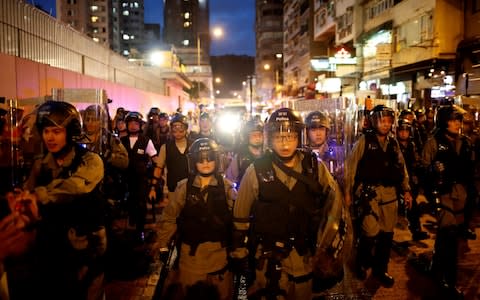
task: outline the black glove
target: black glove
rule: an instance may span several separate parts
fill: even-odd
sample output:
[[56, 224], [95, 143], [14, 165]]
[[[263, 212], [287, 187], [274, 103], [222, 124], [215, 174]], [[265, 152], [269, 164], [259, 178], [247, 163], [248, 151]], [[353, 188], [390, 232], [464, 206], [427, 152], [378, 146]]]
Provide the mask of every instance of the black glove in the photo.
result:
[[169, 256], [169, 250], [167, 249], [160, 249], [160, 250], [159, 254], [160, 260], [163, 264], [166, 264]]
[[248, 272], [249, 270], [249, 259], [247, 255], [246, 257], [242, 258], [230, 258], [230, 269], [233, 273], [238, 274], [244, 274]]

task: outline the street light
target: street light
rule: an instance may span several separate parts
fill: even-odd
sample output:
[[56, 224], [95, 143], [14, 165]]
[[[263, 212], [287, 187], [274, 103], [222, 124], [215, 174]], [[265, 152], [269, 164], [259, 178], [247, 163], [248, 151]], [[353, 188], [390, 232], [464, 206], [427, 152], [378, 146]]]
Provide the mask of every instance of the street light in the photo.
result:
[[[201, 56], [202, 58], [201, 51], [201, 42], [200, 37], [202, 34], [206, 34], [210, 37], [219, 38], [223, 36], [223, 29], [220, 27], [214, 27], [211, 33], [207, 31], [208, 32], [197, 32], [197, 70], [200, 74], [201, 72], [201, 66], [200, 68], [201, 62]], [[200, 83], [199, 81], [197, 85], [198, 93], [198, 100], [196, 101], [200, 101]]]
[[[201, 55], [201, 44], [200, 35], [203, 34], [211, 34], [208, 32], [198, 32], [197, 35], [197, 66], [200, 67]], [[222, 28], [220, 27], [217, 27], [213, 28], [211, 36], [212, 36], [215, 38], [219, 38], [223, 37], [224, 33]]]

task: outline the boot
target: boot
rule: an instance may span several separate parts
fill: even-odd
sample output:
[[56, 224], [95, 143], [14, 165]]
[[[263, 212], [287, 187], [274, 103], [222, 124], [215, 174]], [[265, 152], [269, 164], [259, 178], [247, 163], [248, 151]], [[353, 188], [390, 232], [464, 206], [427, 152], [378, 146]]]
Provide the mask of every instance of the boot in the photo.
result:
[[378, 235], [377, 243], [375, 251], [375, 255], [374, 259], [375, 263], [373, 266], [373, 274], [380, 282], [384, 287], [392, 287], [394, 283], [394, 279], [388, 272], [388, 265], [393, 238], [393, 232], [380, 232]]
[[358, 242], [357, 251], [356, 263], [355, 270], [356, 277], [361, 280], [365, 280], [367, 276], [367, 271], [370, 266], [371, 268], [372, 260], [372, 252], [374, 248], [376, 240], [376, 237], [369, 237], [361, 235]]
[[453, 226], [443, 228], [440, 228], [437, 233], [437, 236], [434, 247], [434, 253], [431, 266], [431, 272], [440, 288], [445, 295], [449, 295], [449, 299], [463, 299], [463, 294], [456, 286], [457, 275], [458, 245], [459, 231], [457, 227]]

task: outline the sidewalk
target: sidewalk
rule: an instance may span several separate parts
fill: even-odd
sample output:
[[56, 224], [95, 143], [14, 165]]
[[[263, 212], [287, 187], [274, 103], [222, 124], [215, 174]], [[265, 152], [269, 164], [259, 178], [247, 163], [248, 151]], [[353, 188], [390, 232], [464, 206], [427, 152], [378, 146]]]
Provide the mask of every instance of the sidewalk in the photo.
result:
[[[357, 300], [364, 299], [415, 300], [442, 299], [436, 287], [428, 277], [415, 271], [407, 262], [408, 255], [419, 254], [431, 255], [433, 247], [435, 230], [433, 225], [435, 222], [432, 216], [424, 215], [421, 220], [425, 230], [430, 231], [430, 239], [418, 242], [412, 242], [404, 220], [400, 220], [399, 225], [395, 230], [394, 239], [399, 246], [392, 253], [389, 265], [389, 272], [395, 279], [395, 285], [391, 288], [380, 287], [377, 281], [369, 276], [365, 282], [357, 280], [347, 268], [344, 280], [332, 289], [326, 299], [340, 300], [345, 299]], [[132, 247], [131, 230], [127, 225], [125, 218], [115, 221], [115, 234], [121, 237], [111, 242], [110, 246], [118, 249], [113, 257], [107, 275], [108, 281], [106, 291], [108, 300], [148, 300], [152, 298], [159, 275], [161, 264], [158, 259], [155, 242], [158, 225], [148, 223], [147, 228], [153, 231], [147, 239], [147, 243]], [[465, 294], [465, 300], [475, 300], [480, 299], [480, 213], [477, 211], [475, 216], [476, 232], [479, 238], [473, 241], [462, 241], [460, 247], [458, 285]]]

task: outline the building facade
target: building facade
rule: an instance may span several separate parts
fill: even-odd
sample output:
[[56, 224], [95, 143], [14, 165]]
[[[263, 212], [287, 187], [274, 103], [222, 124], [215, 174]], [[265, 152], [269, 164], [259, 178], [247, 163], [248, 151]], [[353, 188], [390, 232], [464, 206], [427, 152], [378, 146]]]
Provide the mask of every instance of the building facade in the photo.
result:
[[[257, 0], [255, 6], [255, 22], [256, 44], [255, 71], [256, 93], [257, 101], [264, 101], [277, 97], [276, 92], [280, 91], [283, 80], [283, 25], [283, 0]], [[249, 81], [251, 85], [252, 80], [250, 77]]]
[[172, 0], [164, 0], [164, 25], [163, 38], [165, 43], [174, 45], [181, 60], [185, 67], [185, 72], [192, 81], [197, 90], [195, 93], [197, 103], [208, 103], [213, 102], [213, 90], [212, 71], [210, 63], [210, 43], [209, 6], [209, 0], [186, 0], [182, 1]]

